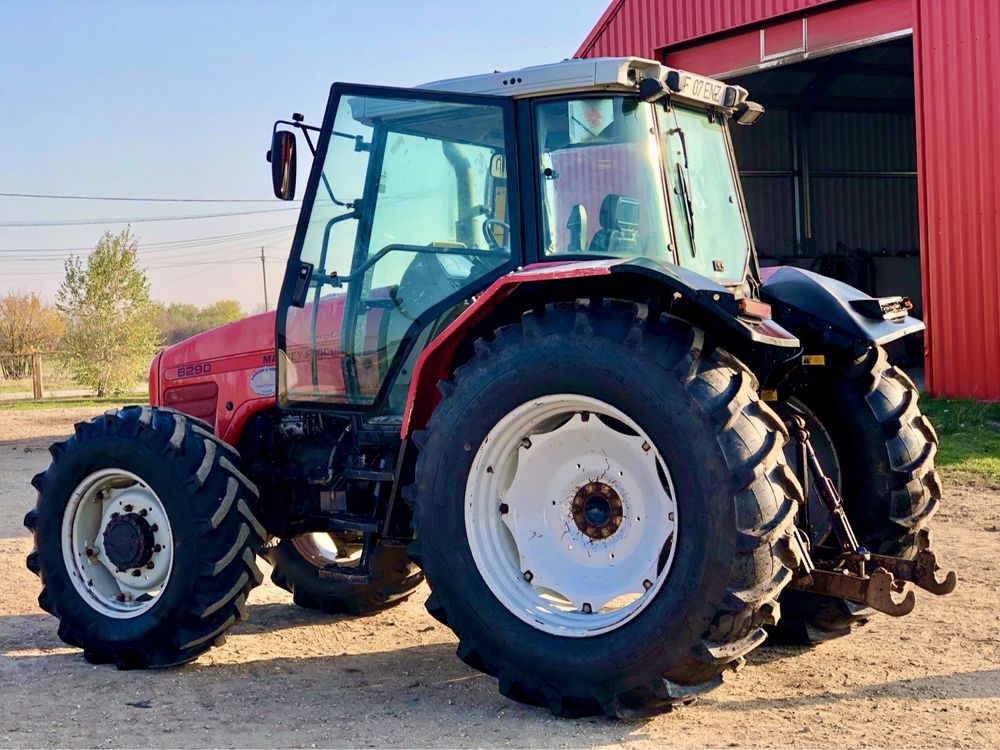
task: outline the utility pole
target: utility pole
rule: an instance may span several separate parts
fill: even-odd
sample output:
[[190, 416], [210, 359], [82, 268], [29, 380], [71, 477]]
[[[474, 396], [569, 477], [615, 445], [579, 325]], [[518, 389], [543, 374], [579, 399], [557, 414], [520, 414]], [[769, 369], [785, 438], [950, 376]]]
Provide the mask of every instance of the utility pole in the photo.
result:
[[268, 294], [267, 288], [266, 267], [264, 251], [264, 246], [261, 246], [261, 257], [262, 271], [264, 295], [265, 312], [269, 311]]

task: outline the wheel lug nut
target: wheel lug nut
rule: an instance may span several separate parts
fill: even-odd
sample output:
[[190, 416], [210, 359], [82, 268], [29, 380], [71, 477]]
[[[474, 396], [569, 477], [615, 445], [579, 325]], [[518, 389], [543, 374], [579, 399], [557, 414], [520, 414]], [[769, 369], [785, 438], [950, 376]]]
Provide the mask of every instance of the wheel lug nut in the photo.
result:
[[642, 584], [644, 589], [648, 591], [652, 586], [653, 585], [651, 581], [647, 579], [645, 580], [644, 580]]
[[120, 514], [116, 512], [114, 512], [110, 515], [111, 520], [117, 520], [120, 516]]
[[162, 546], [159, 544], [155, 544], [153, 548], [154, 552], [159, 552], [162, 550]]
[[521, 442], [521, 447], [525, 448], [526, 449], [530, 449], [532, 445], [531, 441], [529, 438], [525, 437]]
[[505, 503], [500, 503], [499, 508], [500, 514], [503, 515], [507, 514], [509, 511], [509, 506]]
[[644, 452], [648, 452], [651, 448], [650, 444], [648, 442], [644, 441], [641, 447]]
[[146, 569], [152, 570], [155, 566], [153, 561], [149, 561], [146, 565]]
[[533, 573], [529, 570], [523, 572], [523, 577], [525, 581], [530, 583], [532, 581], [533, 577]]
[[141, 576], [141, 572], [142, 571], [137, 568], [132, 570], [131, 574], [133, 577], [137, 577]]
[[582, 606], [582, 612], [586, 614], [592, 614], [592, 609], [591, 604], [585, 602]]
[[134, 507], [130, 504], [124, 506], [124, 510], [127, 512], [132, 512]]
[[148, 515], [148, 511], [145, 509], [141, 509], [139, 513], [141, 515], [139, 516], [145, 517]]
[[159, 530], [158, 525], [154, 523], [154, 524], [151, 525], [150, 530], [151, 532], [155, 533]]

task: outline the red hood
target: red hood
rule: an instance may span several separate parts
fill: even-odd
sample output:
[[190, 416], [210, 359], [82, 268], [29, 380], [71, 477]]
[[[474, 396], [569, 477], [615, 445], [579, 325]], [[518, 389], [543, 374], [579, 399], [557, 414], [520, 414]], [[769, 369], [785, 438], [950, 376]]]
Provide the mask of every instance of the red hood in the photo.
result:
[[153, 360], [150, 375], [150, 403], [173, 408], [209, 422], [220, 436], [232, 442], [237, 441], [243, 424], [254, 412], [274, 405], [274, 344], [275, 312], [269, 312], [254, 316], [201, 333], [167, 348]]
[[172, 380], [178, 367], [198, 363], [228, 359], [242, 355], [255, 355], [254, 360], [259, 362], [261, 353], [274, 353], [275, 311], [270, 311], [256, 315], [197, 334], [164, 350], [160, 362], [160, 371], [165, 379]]

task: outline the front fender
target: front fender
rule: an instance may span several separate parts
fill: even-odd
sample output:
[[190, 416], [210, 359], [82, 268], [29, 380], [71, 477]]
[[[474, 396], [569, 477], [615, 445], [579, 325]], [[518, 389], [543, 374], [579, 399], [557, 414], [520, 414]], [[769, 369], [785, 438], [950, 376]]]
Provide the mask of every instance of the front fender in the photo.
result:
[[761, 299], [771, 304], [774, 317], [779, 324], [803, 339], [814, 340], [818, 337], [825, 343], [840, 349], [847, 349], [856, 344], [881, 345], [924, 330], [925, 326], [923, 322], [907, 314], [892, 318], [879, 314], [880, 305], [904, 298], [874, 298], [838, 280], [795, 267], [785, 266], [774, 270], [766, 269], [764, 282], [761, 288]]

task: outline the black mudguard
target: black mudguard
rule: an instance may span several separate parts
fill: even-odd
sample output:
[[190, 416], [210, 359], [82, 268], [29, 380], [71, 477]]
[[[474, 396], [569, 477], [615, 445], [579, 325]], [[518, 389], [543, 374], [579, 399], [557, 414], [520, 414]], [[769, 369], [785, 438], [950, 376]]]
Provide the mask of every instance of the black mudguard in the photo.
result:
[[628, 274], [647, 279], [672, 291], [674, 299], [683, 305], [681, 317], [717, 335], [724, 343], [734, 338], [758, 349], [779, 350], [774, 353], [777, 359], [787, 359], [789, 351], [798, 349], [800, 342], [793, 332], [787, 331], [779, 321], [742, 315], [739, 306], [739, 300], [733, 291], [695, 272], [677, 265], [641, 258], [632, 258], [610, 265], [611, 275]]
[[785, 266], [769, 274], [761, 288], [761, 299], [772, 306], [772, 314], [777, 323], [804, 340], [823, 344], [838, 349], [849, 349], [860, 344], [865, 346], [882, 345], [925, 329], [923, 322], [907, 314], [894, 318], [890, 316], [878, 316], [879, 303], [902, 298], [873, 298], [861, 291], [837, 280], [795, 267]]

